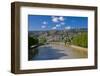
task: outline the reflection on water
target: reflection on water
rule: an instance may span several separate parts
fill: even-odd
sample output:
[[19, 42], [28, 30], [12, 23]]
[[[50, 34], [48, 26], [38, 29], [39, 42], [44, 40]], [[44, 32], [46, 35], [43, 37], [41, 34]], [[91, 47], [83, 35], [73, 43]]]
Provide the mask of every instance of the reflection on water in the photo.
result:
[[29, 50], [29, 60], [45, 60], [58, 59], [66, 59], [79, 58], [87, 58], [87, 52], [82, 52], [79, 50], [75, 51], [77, 50], [71, 48], [67, 48], [63, 46], [59, 46], [49, 45], [45, 45], [41, 46], [37, 48]]
[[38, 48], [39, 52], [36, 56], [31, 59], [34, 60], [43, 60], [54, 59], [58, 59], [63, 56], [67, 56], [67, 54], [61, 53], [57, 51], [62, 51], [64, 50], [55, 49], [49, 46], [45, 46], [47, 47], [42, 47]]
[[31, 59], [37, 55], [39, 51], [38, 52], [38, 48], [33, 48], [35, 49], [30, 49], [28, 52], [28, 60], [33, 60]]

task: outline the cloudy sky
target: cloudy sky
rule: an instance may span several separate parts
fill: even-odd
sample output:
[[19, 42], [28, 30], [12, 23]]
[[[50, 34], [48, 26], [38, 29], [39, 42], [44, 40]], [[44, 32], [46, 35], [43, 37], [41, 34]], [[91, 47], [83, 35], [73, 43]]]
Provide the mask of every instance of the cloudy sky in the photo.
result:
[[46, 15], [28, 15], [28, 30], [31, 31], [36, 31], [51, 30], [62, 30], [66, 29], [67, 30], [75, 28], [87, 28], [88, 24], [88, 18], [86, 17], [81, 17], [67, 16], [52, 16], [48, 15], [50, 16]]

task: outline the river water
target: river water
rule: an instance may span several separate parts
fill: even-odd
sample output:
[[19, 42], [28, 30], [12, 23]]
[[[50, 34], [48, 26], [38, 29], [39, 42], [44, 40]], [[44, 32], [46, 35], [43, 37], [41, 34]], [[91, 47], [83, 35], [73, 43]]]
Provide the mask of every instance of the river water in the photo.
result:
[[52, 44], [49, 44], [45, 45], [38, 47], [36, 51], [38, 51], [37, 55], [33, 56], [31, 60], [45, 60], [58, 59], [74, 59], [79, 58], [77, 59], [82, 58], [87, 58], [87, 52], [82, 52], [84, 51], [74, 49], [72, 48], [59, 45]]

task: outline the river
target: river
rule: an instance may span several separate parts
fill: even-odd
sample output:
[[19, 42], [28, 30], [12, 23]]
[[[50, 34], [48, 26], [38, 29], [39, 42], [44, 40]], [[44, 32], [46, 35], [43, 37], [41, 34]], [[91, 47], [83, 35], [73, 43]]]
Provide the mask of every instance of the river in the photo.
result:
[[[83, 52], [82, 50], [77, 50], [70, 47], [60, 46], [62, 45], [50, 44], [46, 44], [48, 45], [43, 45], [37, 48], [38, 50], [38, 51], [37, 55], [33, 56], [32, 59], [33, 60], [45, 60], [58, 59], [70, 59], [83, 58], [87, 58], [87, 52]], [[36, 51], [37, 51], [37, 50], [36, 49]]]

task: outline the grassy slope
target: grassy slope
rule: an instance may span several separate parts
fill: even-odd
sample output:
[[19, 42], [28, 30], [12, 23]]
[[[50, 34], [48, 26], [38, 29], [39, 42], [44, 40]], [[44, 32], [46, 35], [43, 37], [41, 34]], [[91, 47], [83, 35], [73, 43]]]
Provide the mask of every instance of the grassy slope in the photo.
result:
[[73, 38], [72, 43], [72, 44], [83, 47], [87, 48], [88, 46], [88, 37], [87, 33], [82, 33], [79, 35], [77, 35]]

